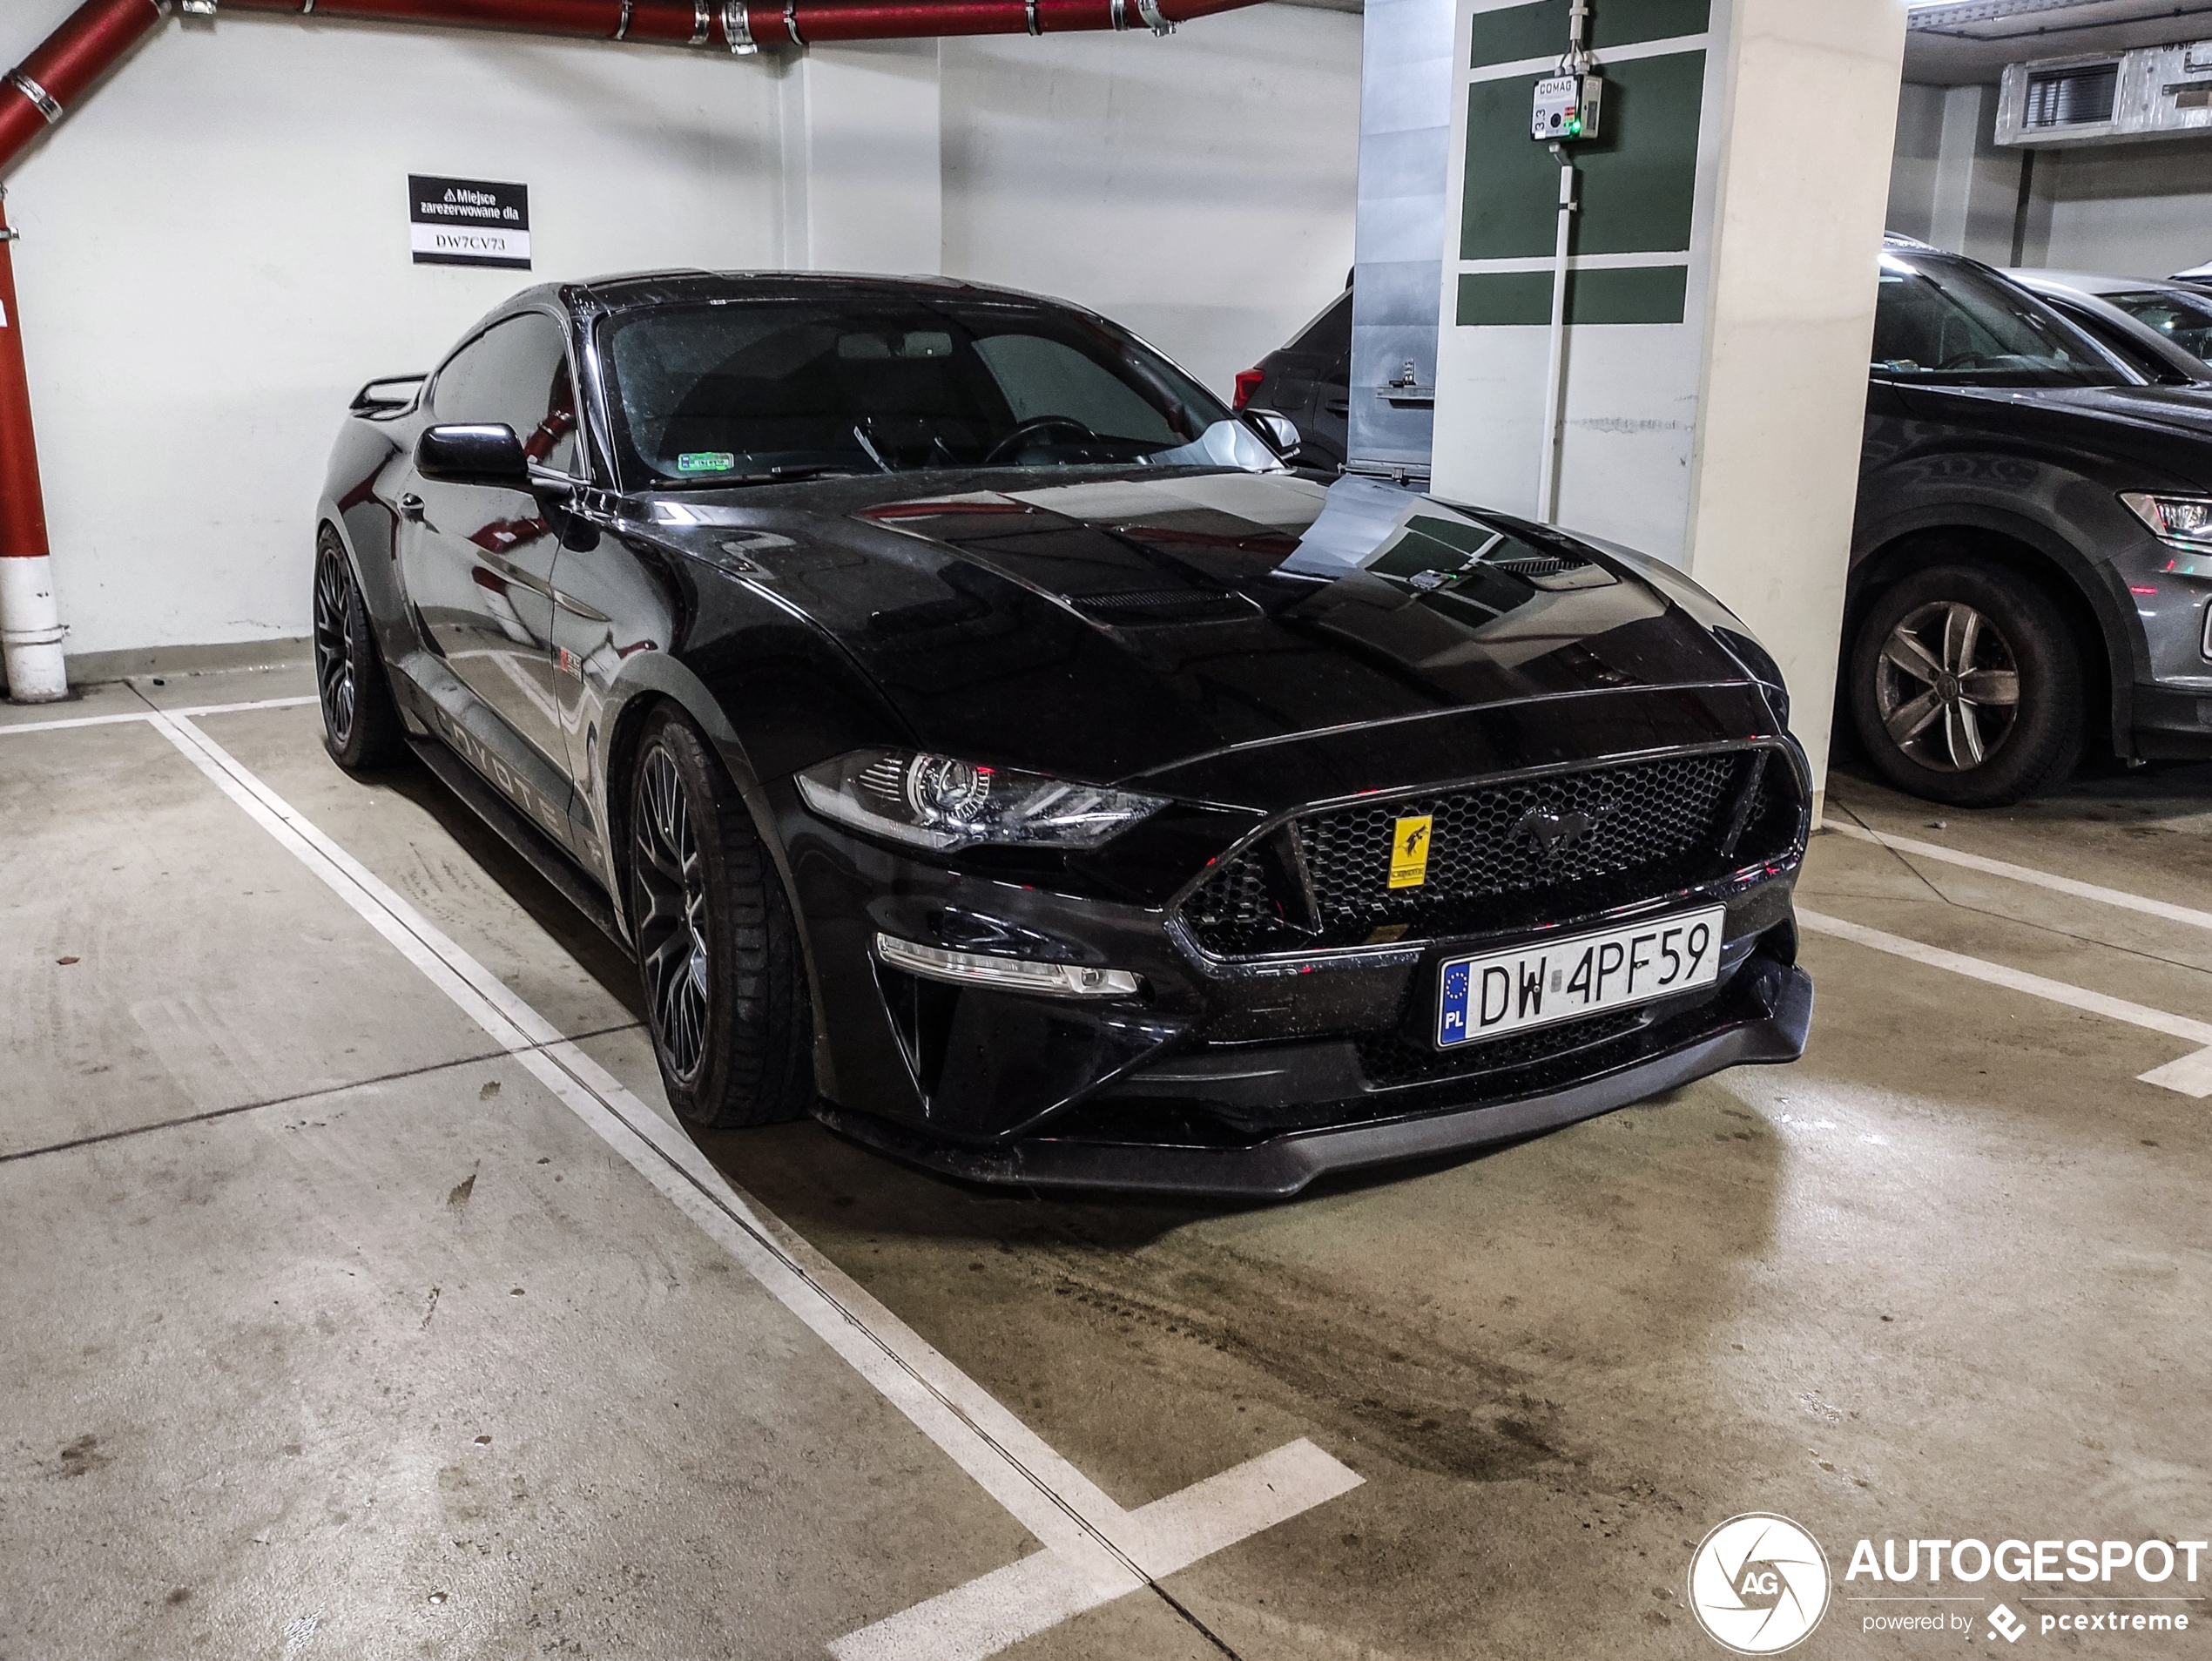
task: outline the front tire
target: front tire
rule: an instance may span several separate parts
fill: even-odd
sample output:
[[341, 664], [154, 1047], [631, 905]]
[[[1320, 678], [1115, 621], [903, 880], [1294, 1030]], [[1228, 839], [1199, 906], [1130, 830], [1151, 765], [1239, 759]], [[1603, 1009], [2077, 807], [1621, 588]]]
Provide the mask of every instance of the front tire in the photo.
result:
[[314, 602], [314, 657], [326, 749], [343, 769], [358, 773], [375, 771], [396, 762], [403, 748], [403, 728], [347, 553], [335, 532], [326, 526], [318, 539]]
[[2031, 578], [1994, 567], [1962, 562], [1919, 571], [1881, 595], [1866, 614], [1856, 638], [1851, 660], [1851, 704], [1858, 735], [1874, 765], [1898, 788], [1939, 804], [1973, 807], [2006, 807], [2065, 779], [2078, 761], [2083, 746], [2085, 702], [2080, 649], [2057, 606]]
[[812, 1012], [799, 940], [779, 874], [735, 787], [701, 735], [677, 712], [664, 706], [647, 717], [631, 777], [628, 842], [631, 901], [649, 1026], [669, 1100], [681, 1119], [705, 1128], [727, 1128], [781, 1122], [802, 1116], [813, 1103]]

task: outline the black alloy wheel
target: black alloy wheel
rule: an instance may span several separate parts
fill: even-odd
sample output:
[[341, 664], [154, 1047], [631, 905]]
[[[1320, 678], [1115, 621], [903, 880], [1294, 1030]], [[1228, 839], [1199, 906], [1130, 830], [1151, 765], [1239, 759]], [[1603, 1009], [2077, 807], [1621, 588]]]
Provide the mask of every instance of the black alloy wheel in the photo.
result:
[[326, 527], [319, 538], [314, 596], [313, 639], [318, 698], [323, 719], [325, 747], [347, 771], [368, 772], [388, 765], [398, 758], [402, 744], [401, 726], [348, 557], [334, 532]]
[[630, 896], [649, 1027], [671, 1104], [685, 1121], [717, 1129], [779, 1122], [802, 1116], [813, 1101], [812, 1013], [799, 941], [779, 875], [728, 774], [698, 733], [670, 706], [650, 715], [637, 750], [630, 798]]
[[1893, 784], [1926, 800], [1962, 807], [2006, 806], [2064, 779], [2080, 758], [2086, 722], [2080, 650], [2054, 603], [2033, 579], [2001, 567], [1960, 563], [1919, 571], [1878, 598], [1861, 622], [1851, 658], [1851, 703], [1856, 727], [1871, 760]]

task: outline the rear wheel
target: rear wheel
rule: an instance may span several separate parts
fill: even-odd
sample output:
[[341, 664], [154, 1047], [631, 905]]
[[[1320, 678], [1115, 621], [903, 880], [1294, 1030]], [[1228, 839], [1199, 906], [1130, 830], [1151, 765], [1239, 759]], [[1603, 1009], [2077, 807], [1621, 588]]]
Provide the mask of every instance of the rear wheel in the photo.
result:
[[1892, 783], [1928, 800], [1964, 807], [2006, 806], [2064, 779], [2080, 756], [2085, 723], [2080, 653], [2057, 606], [2032, 580], [2000, 568], [1961, 563], [1920, 571], [1879, 597], [1860, 625], [1853, 650], [1851, 689], [1854, 724], [1872, 762]]
[[651, 1036], [671, 1104], [686, 1122], [718, 1128], [774, 1123], [802, 1116], [813, 1101], [812, 1014], [796, 930], [779, 874], [740, 798], [705, 740], [679, 714], [665, 707], [649, 716], [631, 777], [629, 861], [634, 928]]
[[314, 601], [314, 656], [326, 749], [341, 766], [352, 772], [370, 772], [398, 760], [403, 744], [402, 726], [348, 557], [336, 534], [326, 526], [318, 540]]

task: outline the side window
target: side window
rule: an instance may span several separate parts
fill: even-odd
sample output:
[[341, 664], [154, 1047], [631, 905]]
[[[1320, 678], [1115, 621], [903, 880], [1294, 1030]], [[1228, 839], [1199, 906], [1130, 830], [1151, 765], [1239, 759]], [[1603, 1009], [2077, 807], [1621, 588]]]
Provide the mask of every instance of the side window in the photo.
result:
[[563, 327], [543, 314], [526, 314], [496, 325], [451, 358], [439, 373], [433, 397], [433, 415], [439, 423], [502, 423], [513, 427], [530, 459], [555, 472], [578, 473], [577, 405]]
[[1048, 415], [1079, 420], [1096, 435], [1169, 444], [1178, 442], [1163, 413], [1104, 367], [1066, 344], [1035, 335], [1005, 333], [977, 341], [974, 349], [990, 372], [1017, 423]]
[[1341, 361], [1348, 365], [1352, 325], [1352, 294], [1348, 289], [1291, 341], [1286, 350], [1327, 358], [1332, 362]]

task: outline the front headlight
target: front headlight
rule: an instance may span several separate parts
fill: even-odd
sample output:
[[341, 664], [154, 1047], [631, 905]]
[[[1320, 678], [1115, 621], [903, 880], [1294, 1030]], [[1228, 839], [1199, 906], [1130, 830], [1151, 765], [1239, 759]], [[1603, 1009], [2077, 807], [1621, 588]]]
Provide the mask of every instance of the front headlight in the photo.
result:
[[2159, 539], [2173, 546], [2197, 552], [2212, 552], [2212, 498], [2161, 496], [2139, 492], [2122, 493], [2121, 499]]
[[1165, 806], [1165, 799], [1100, 787], [1066, 782], [1032, 773], [978, 765], [937, 754], [873, 748], [857, 751], [805, 770], [797, 778], [806, 805], [825, 818], [899, 841], [938, 851], [951, 851], [984, 844], [1092, 849]]

